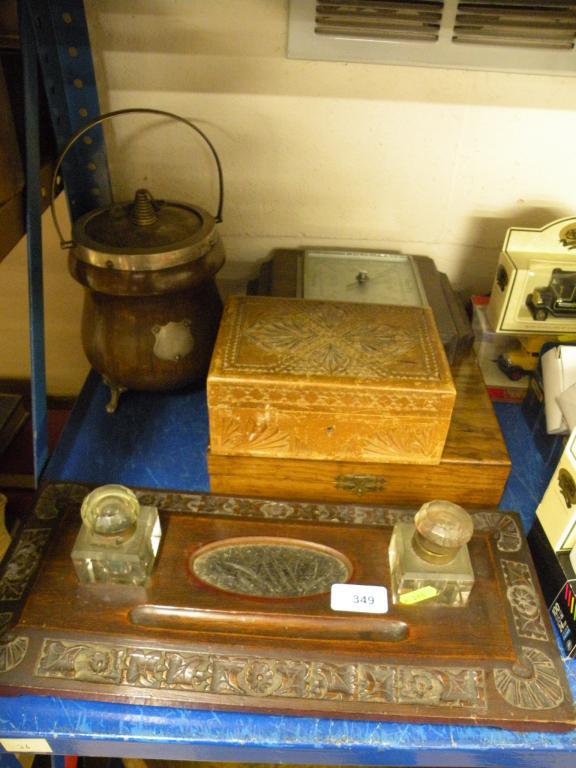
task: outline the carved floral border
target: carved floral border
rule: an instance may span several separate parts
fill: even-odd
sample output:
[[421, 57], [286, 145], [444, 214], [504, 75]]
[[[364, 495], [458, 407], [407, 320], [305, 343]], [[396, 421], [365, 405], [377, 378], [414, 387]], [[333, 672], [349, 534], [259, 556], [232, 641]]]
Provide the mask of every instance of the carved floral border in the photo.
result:
[[82, 682], [151, 689], [189, 692], [200, 697], [204, 694], [258, 698], [320, 700], [436, 706], [486, 710], [486, 683], [484, 670], [472, 668], [355, 663], [334, 663], [301, 659], [275, 659], [250, 655], [206, 653], [186, 650], [148, 649], [103, 642], [78, 643], [56, 639], [44, 639], [35, 672], [38, 677], [60, 678]]

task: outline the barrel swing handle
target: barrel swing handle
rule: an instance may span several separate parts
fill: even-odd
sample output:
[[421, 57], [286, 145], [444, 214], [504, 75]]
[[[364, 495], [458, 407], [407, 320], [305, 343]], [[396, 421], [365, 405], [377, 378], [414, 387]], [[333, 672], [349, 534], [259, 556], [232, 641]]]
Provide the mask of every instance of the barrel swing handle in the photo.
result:
[[59, 174], [62, 164], [68, 153], [77, 141], [89, 130], [109, 119], [128, 114], [147, 114], [167, 117], [184, 124], [199, 134], [208, 146], [214, 159], [216, 167], [219, 187], [218, 204], [215, 220], [221, 223], [224, 198], [224, 189], [222, 167], [219, 157], [212, 143], [203, 131], [197, 126], [186, 118], [166, 111], [149, 108], [127, 108], [106, 113], [93, 119], [76, 131], [68, 141], [57, 160], [52, 177], [50, 193], [50, 205], [51, 217], [60, 240], [61, 248], [68, 249], [74, 245], [74, 241], [65, 239], [57, 218], [54, 203]]

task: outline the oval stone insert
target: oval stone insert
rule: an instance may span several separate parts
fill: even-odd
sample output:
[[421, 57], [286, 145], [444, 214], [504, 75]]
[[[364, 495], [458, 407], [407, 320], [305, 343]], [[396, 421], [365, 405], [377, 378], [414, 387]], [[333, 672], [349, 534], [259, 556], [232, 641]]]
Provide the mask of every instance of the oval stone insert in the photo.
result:
[[329, 592], [332, 584], [347, 582], [352, 574], [352, 566], [349, 560], [339, 552], [326, 546], [302, 540], [277, 537], [241, 537], [210, 544], [197, 551], [190, 559], [190, 570], [199, 580], [212, 587], [235, 594], [269, 598], [283, 598], [304, 597]]

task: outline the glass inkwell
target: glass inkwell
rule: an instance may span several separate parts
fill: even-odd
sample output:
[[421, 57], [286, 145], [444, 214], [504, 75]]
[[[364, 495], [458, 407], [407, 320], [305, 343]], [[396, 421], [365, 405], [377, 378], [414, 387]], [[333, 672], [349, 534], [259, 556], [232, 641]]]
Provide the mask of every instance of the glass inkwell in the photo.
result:
[[418, 604], [425, 601], [436, 605], [462, 607], [466, 605], [474, 583], [474, 574], [467, 545], [473, 533], [474, 525], [471, 517], [465, 509], [449, 501], [435, 500], [425, 503], [416, 514], [413, 522], [398, 522], [394, 527], [389, 548], [389, 553], [393, 598], [394, 604], [407, 605]]
[[104, 582], [134, 585], [143, 585], [151, 571], [160, 545], [161, 531], [157, 507], [141, 506], [135, 494], [123, 485], [105, 485], [97, 488], [84, 498], [81, 508], [82, 525], [71, 553], [73, 564], [79, 580], [84, 583]]

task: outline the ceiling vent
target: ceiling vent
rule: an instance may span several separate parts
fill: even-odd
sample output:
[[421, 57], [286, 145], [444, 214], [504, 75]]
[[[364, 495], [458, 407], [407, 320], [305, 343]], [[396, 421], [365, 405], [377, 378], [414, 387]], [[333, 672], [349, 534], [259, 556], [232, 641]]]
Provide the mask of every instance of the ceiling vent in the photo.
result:
[[288, 56], [292, 58], [360, 62], [565, 75], [576, 74], [576, 3], [551, 0], [290, 0]]

